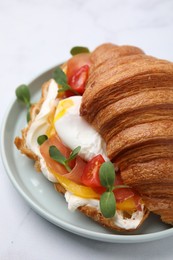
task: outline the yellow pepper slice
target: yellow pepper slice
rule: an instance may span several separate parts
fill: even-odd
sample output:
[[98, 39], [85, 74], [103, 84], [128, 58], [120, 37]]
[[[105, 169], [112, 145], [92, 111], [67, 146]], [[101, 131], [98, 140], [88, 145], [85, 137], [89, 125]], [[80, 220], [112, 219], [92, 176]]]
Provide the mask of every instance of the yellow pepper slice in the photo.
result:
[[68, 191], [72, 193], [77, 196], [84, 198], [93, 199], [98, 199], [100, 198], [100, 194], [96, 193], [92, 188], [81, 185], [74, 182], [68, 179], [62, 175], [59, 174], [51, 170], [50, 170], [54, 175], [55, 177], [62, 186]]
[[117, 203], [117, 209], [119, 210], [132, 212], [132, 211], [136, 210], [136, 207], [135, 202], [133, 198], [128, 198], [130, 199], [127, 199], [122, 202]]

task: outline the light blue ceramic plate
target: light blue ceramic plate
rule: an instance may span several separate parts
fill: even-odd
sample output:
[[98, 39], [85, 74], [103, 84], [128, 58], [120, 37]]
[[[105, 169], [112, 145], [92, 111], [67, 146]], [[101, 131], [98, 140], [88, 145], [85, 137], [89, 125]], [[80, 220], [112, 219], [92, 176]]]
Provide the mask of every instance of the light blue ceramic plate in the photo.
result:
[[[15, 99], [10, 106], [4, 119], [1, 134], [1, 150], [3, 162], [8, 175], [13, 184], [23, 197], [36, 212], [49, 221], [62, 228], [68, 231], [87, 238], [108, 242], [117, 243], [134, 243], [155, 240], [173, 235], [173, 228], [161, 222], [158, 216], [151, 215], [139, 230], [130, 234], [128, 233], [115, 233], [107, 230], [102, 227], [79, 212], [72, 213], [68, 211], [66, 203], [62, 195], [56, 192], [53, 186], [43, 175], [36, 172], [33, 167], [33, 162], [27, 158], [21, 155], [14, 145], [14, 140], [15, 136], [19, 136], [21, 129], [26, 125], [26, 112], [18, 102]], [[49, 70], [37, 78], [29, 85], [33, 103], [39, 99], [41, 91], [40, 91], [42, 83], [50, 78], [53, 70]]]

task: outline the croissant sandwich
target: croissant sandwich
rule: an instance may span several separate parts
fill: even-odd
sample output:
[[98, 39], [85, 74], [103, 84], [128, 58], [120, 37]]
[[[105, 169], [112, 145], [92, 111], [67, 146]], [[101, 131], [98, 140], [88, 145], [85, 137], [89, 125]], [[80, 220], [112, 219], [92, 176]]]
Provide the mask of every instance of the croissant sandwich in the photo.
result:
[[105, 227], [118, 231], [133, 231], [140, 227], [151, 211], [158, 214], [165, 223], [173, 224], [173, 124], [172, 120], [173, 98], [173, 63], [155, 58], [145, 54], [141, 49], [131, 46], [119, 46], [111, 44], [103, 44], [90, 53], [87, 48], [73, 48], [71, 53], [75, 55], [53, 72], [52, 79], [42, 85], [42, 95], [38, 103], [31, 105], [27, 86], [23, 85], [17, 88], [16, 92], [17, 98], [25, 102], [29, 111], [28, 116], [28, 124], [22, 131], [22, 137], [15, 137], [15, 144], [22, 153], [35, 161], [35, 169], [42, 172], [46, 178], [54, 184], [56, 190], [64, 195], [70, 211], [79, 210]]

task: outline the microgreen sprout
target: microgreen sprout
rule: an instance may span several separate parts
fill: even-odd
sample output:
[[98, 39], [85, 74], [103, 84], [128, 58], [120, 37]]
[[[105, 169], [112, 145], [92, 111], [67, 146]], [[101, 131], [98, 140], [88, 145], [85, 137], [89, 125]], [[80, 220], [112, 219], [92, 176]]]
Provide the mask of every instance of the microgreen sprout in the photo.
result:
[[23, 84], [18, 87], [17, 88], [15, 92], [16, 94], [17, 99], [23, 103], [26, 107], [27, 111], [27, 122], [31, 121], [30, 120], [30, 109], [31, 105], [30, 100], [30, 92], [28, 86], [24, 84]]
[[74, 56], [81, 53], [90, 53], [89, 49], [86, 47], [80, 46], [77, 46], [73, 47], [70, 51], [71, 55]]
[[41, 145], [48, 139], [47, 135], [41, 135], [37, 138], [37, 142], [40, 146]]
[[80, 146], [76, 147], [71, 153], [69, 157], [67, 159], [59, 150], [56, 146], [50, 146], [49, 150], [49, 154], [52, 159], [61, 164], [65, 167], [68, 172], [70, 172], [72, 170], [69, 165], [69, 162], [76, 158], [76, 157], [78, 154], [81, 148]]
[[58, 67], [54, 70], [53, 75], [53, 79], [61, 86], [58, 91], [61, 92], [63, 92], [69, 90], [73, 92], [74, 94], [79, 95], [79, 93], [72, 88], [71, 87], [68, 83], [67, 77], [66, 75], [60, 67]]
[[101, 166], [99, 171], [99, 175], [100, 181], [102, 186], [106, 188], [106, 191], [101, 195], [100, 202], [100, 207], [102, 214], [105, 218], [110, 218], [114, 216], [116, 212], [116, 200], [115, 196], [113, 192], [114, 189], [122, 188], [126, 188], [129, 186], [125, 185], [117, 185], [115, 186], [116, 171], [115, 170], [114, 164], [110, 162], [104, 162]]

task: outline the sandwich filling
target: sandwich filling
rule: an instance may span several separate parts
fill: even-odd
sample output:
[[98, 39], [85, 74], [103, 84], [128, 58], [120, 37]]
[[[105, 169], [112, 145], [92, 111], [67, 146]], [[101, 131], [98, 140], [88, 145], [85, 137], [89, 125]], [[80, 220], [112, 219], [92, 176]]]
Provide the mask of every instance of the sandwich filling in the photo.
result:
[[[90, 125], [79, 115], [79, 111], [82, 98], [81, 96], [73, 96], [62, 98], [58, 95], [59, 86], [54, 79], [50, 80], [46, 97], [42, 103], [40, 111], [33, 120], [27, 133], [26, 140], [27, 147], [37, 155], [39, 159], [41, 170], [45, 177], [50, 181], [61, 184], [66, 189], [65, 196], [69, 210], [73, 211], [82, 206], [95, 207], [100, 213], [100, 208], [99, 199], [104, 190], [104, 187], [93, 187], [93, 184], [88, 186], [86, 182], [86, 178], [83, 177], [83, 173], [88, 166], [89, 162], [93, 160], [93, 158], [102, 158], [103, 161], [109, 161], [106, 152], [106, 145], [104, 141], [97, 131]], [[137, 228], [144, 216], [144, 207], [139, 195], [129, 188], [115, 189], [114, 193], [117, 203], [116, 215], [112, 218], [116, 226], [128, 230]], [[65, 168], [58, 163], [49, 158], [48, 149], [53, 143], [66, 156], [70, 154], [78, 145], [81, 148], [75, 161], [71, 163], [71, 173], [67, 172]], [[49, 139], [40, 146], [37, 141], [40, 135], [47, 135]], [[123, 184], [119, 175], [116, 181], [121, 184]], [[52, 111], [55, 111], [54, 115], [50, 117], [52, 115]]]

